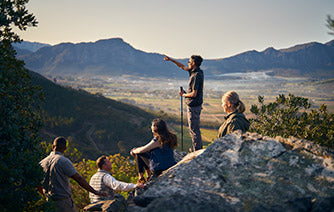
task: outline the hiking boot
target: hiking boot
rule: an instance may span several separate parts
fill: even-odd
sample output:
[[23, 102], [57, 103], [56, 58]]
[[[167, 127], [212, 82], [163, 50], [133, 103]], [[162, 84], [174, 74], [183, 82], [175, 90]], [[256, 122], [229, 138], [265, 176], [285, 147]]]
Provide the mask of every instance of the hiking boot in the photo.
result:
[[137, 181], [137, 183], [145, 184], [146, 182], [146, 180], [143, 176], [141, 179], [140, 177]]

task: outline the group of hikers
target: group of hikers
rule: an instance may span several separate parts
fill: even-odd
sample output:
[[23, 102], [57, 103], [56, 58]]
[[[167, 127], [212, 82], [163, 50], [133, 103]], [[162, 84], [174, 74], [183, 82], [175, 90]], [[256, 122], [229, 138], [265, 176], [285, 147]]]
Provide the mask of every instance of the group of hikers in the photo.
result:
[[[69, 178], [74, 179], [82, 187], [89, 192], [90, 203], [93, 203], [104, 200], [109, 200], [114, 198], [114, 191], [130, 191], [136, 188], [143, 188], [145, 183], [158, 176], [164, 171], [176, 164], [173, 150], [177, 145], [177, 136], [173, 133], [169, 131], [165, 121], [160, 119], [153, 119], [151, 128], [153, 136], [152, 140], [144, 146], [134, 148], [129, 152], [135, 159], [138, 172], [138, 180], [136, 184], [123, 182], [116, 180], [111, 174], [112, 164], [106, 156], [102, 156], [97, 159], [96, 163], [98, 170], [91, 178], [89, 183], [77, 172], [70, 160], [62, 155], [66, 149], [66, 139], [62, 137], [57, 137], [53, 143], [53, 150], [50, 154], [40, 162], [44, 172], [44, 179], [39, 191], [47, 196], [48, 200], [54, 201], [56, 206], [59, 211], [77, 211], [71, 195], [71, 191]], [[202, 111], [204, 75], [200, 67], [203, 60], [201, 56], [194, 55], [190, 58], [187, 66], [165, 55], [164, 60], [172, 62], [182, 69], [189, 73], [189, 83], [187, 92], [181, 90], [178, 95], [185, 97], [185, 101], [187, 105], [187, 114], [189, 130], [192, 140], [192, 148], [188, 151], [196, 151], [203, 148], [200, 129], [200, 115]], [[222, 96], [222, 106], [227, 115], [218, 132], [218, 137], [222, 137], [236, 130], [247, 131], [250, 124], [243, 113], [245, 110], [245, 105], [239, 98], [238, 94], [233, 91], [229, 91]], [[145, 173], [147, 177], [144, 177]]]

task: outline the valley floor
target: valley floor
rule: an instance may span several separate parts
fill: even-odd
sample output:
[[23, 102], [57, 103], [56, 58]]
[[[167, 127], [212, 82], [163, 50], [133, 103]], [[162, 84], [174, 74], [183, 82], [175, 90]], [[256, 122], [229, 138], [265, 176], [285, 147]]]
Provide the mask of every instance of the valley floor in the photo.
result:
[[[243, 77], [235, 77], [218, 80], [205, 79], [203, 111], [201, 115], [203, 140], [207, 142], [211, 142], [216, 138], [218, 128], [224, 117], [223, 109], [221, 107], [221, 98], [222, 94], [229, 90], [234, 90], [239, 94], [241, 99], [246, 104], [246, 117], [251, 118], [250, 108], [252, 104], [257, 104], [258, 95], [264, 96], [265, 103], [274, 101], [278, 94], [292, 94], [310, 99], [312, 103], [312, 107], [316, 108], [323, 104], [327, 104], [329, 112], [334, 112], [334, 79], [326, 80], [314, 80], [307, 78], [286, 78], [269, 76], [262, 73], [257, 76], [253, 74], [249, 77], [246, 75]], [[110, 78], [112, 77], [79, 78], [67, 77], [57, 78], [55, 81], [60, 84], [84, 90], [93, 93], [140, 107], [146, 110], [154, 111], [158, 111], [173, 115], [175, 117], [180, 117], [181, 100], [178, 95], [179, 87], [183, 86], [186, 90], [188, 81], [185, 79], [171, 79], [141, 78], [130, 76]], [[184, 132], [186, 148], [190, 145], [190, 140], [188, 132]], [[183, 103], [185, 126], [187, 125], [186, 116], [186, 105]], [[180, 126], [171, 126], [176, 132], [180, 132]], [[187, 131], [187, 127], [183, 128]]]

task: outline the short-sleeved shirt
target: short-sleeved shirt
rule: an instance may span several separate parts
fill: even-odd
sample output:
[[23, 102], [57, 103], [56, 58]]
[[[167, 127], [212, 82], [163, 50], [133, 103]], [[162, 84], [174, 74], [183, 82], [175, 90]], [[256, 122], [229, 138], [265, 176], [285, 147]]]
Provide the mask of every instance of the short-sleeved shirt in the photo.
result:
[[77, 172], [72, 163], [69, 159], [65, 157], [59, 152], [54, 152], [49, 153], [51, 154], [39, 162], [42, 167], [45, 174], [44, 180], [48, 180], [44, 184], [44, 188], [46, 191], [48, 196], [56, 200], [65, 198], [71, 196], [71, 189], [69, 179], [72, 176], [77, 173]]
[[187, 97], [185, 98], [185, 102], [188, 106], [193, 107], [202, 105], [203, 101], [203, 92], [204, 76], [203, 71], [199, 68], [196, 69], [188, 71], [190, 77], [189, 78], [188, 91], [186, 92], [190, 93], [194, 90], [197, 90], [197, 94], [195, 98]]

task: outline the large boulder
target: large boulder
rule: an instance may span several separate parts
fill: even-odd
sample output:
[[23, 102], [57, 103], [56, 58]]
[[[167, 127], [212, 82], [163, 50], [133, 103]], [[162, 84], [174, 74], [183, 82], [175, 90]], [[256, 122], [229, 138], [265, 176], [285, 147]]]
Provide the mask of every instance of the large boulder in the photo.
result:
[[255, 133], [242, 134], [237, 132], [218, 139], [204, 150], [189, 154], [176, 165], [156, 179], [140, 194], [134, 198], [135, 205], [128, 206], [128, 211], [189, 211], [334, 211], [334, 169], [333, 152], [306, 141], [295, 139], [289, 139], [264, 137]]
[[93, 203], [83, 208], [83, 211], [88, 212], [90, 211], [91, 212], [101, 211], [106, 212], [118, 212], [125, 211], [127, 207], [127, 203], [125, 199], [122, 195], [116, 194], [114, 199], [112, 200], [98, 201], [100, 202]]

